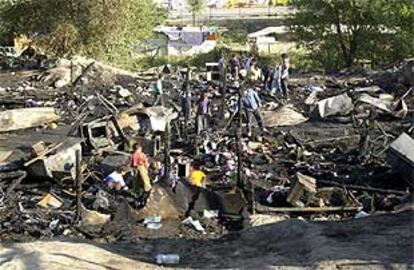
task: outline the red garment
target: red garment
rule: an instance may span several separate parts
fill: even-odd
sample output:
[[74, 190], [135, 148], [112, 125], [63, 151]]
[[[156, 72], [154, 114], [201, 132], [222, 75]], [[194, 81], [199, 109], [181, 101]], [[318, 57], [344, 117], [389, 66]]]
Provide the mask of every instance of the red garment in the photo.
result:
[[133, 167], [143, 166], [148, 167], [148, 161], [147, 157], [144, 153], [140, 152], [136, 152], [132, 154], [130, 160], [130, 166]]

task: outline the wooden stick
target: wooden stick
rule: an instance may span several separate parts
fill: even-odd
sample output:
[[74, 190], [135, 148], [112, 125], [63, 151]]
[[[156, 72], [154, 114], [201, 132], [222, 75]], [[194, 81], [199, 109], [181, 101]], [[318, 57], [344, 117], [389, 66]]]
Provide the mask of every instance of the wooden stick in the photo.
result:
[[347, 188], [345, 189], [358, 190], [372, 192], [380, 193], [385, 194], [392, 194], [405, 195], [408, 193], [407, 192], [395, 190], [385, 189], [369, 187], [362, 186], [356, 185], [350, 185], [338, 183], [333, 181], [323, 180], [317, 180], [317, 183], [327, 184], [328, 185], [342, 187]]
[[241, 113], [242, 103], [242, 95], [241, 88], [239, 88], [238, 95], [238, 109], [239, 113], [238, 118], [239, 116], [238, 122], [238, 126], [236, 130], [237, 150], [237, 160], [238, 164], [237, 175], [237, 186], [243, 190], [244, 190], [243, 171], [242, 147], [242, 117]]
[[30, 160], [25, 163], [24, 164], [25, 167], [27, 167], [34, 163], [35, 162], [42, 159], [48, 154], [59, 148], [63, 145], [63, 142], [62, 142], [48, 149], [46, 152], [39, 156], [34, 158], [35, 159]]
[[164, 174], [164, 182], [167, 183], [168, 183], [170, 176], [171, 169], [170, 150], [171, 135], [170, 128], [171, 130], [170, 124], [170, 120], [168, 120], [166, 124], [166, 126], [164, 134], [164, 153], [165, 157], [164, 158], [164, 169], [165, 167]]
[[81, 154], [80, 150], [77, 150], [76, 153], [76, 200], [76, 210], [75, 223], [77, 223], [80, 221], [81, 215], [81, 206], [82, 186], [82, 182], [81, 163]]
[[9, 198], [10, 195], [13, 191], [21, 182], [27, 175], [27, 172], [23, 171], [19, 171], [20, 173], [20, 177], [16, 179], [10, 184], [5, 193], [5, 201], [7, 202]]
[[302, 208], [296, 207], [271, 207], [259, 205], [260, 206], [256, 206], [257, 211], [261, 213], [271, 212], [272, 213], [281, 212], [310, 213], [335, 212], [346, 211], [358, 211], [363, 208], [361, 206], [341, 207], [306, 207]]

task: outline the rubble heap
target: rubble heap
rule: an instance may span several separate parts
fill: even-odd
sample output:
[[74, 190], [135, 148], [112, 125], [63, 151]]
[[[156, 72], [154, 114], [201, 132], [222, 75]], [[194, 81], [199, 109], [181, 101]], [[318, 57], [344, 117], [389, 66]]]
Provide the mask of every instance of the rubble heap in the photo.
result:
[[[165, 66], [134, 74], [111, 68], [91, 60], [77, 58], [72, 61], [60, 60], [45, 70], [26, 70], [2, 71], [0, 89], [0, 239], [44, 239], [59, 235], [108, 241], [139, 237], [180, 236], [213, 238], [228, 231], [249, 226], [249, 213], [279, 214], [287, 218], [300, 216], [315, 220], [339, 220], [407, 209], [414, 183], [410, 172], [414, 171], [413, 109], [414, 97], [409, 80], [404, 80], [405, 68], [378, 72], [344, 72], [327, 76], [295, 74], [291, 81], [291, 101], [287, 103], [256, 85], [264, 102], [263, 117], [268, 133], [257, 129], [249, 136], [238, 123], [236, 112], [240, 83], [229, 74], [216, 80], [209, 70]], [[131, 143], [141, 141], [152, 160], [168, 165], [171, 175], [156, 182], [146, 207], [142, 209], [136, 204], [140, 194], [128, 189], [116, 190], [108, 188], [104, 182], [105, 177], [128, 162], [131, 150]], [[212, 103], [211, 128], [197, 136], [193, 123], [186, 124], [179, 105], [179, 95], [184, 86], [191, 88], [194, 101], [200, 93], [208, 89]], [[191, 164], [199, 164], [208, 175], [209, 185], [193, 203], [187, 180]], [[154, 81], [159, 73], [165, 74], [165, 106], [152, 106]], [[185, 211], [190, 211], [190, 216], [185, 218]]]

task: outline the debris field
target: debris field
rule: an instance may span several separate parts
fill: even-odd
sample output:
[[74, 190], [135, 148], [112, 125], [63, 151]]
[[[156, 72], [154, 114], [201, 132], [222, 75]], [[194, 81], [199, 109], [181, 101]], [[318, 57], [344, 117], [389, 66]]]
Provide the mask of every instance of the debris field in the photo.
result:
[[[237, 110], [241, 89], [248, 87], [242, 78], [235, 78], [229, 73], [204, 68], [163, 66], [136, 73], [116, 69], [93, 60], [80, 58], [51, 60], [40, 68], [19, 64], [17, 57], [15, 66], [0, 71], [0, 241], [25, 241], [54, 239], [91, 240], [102, 243], [170, 238], [175, 239], [231, 239], [237, 232], [265, 223], [255, 224], [254, 219], [261, 215], [277, 217], [281, 220], [298, 219], [313, 221], [344, 221], [372, 216], [381, 221], [381, 214], [402, 212], [412, 209], [414, 180], [414, 93], [412, 81], [413, 60], [405, 60], [385, 70], [346, 70], [330, 75], [292, 73], [290, 80], [290, 100], [266, 91], [260, 79], [254, 85], [262, 101], [263, 131], [254, 122], [252, 133], [248, 132], [245, 116]], [[139, 204], [143, 191], [132, 188], [133, 176], [129, 170], [124, 177], [127, 187], [122, 189], [108, 188], [104, 179], [119, 168], [128, 165], [134, 142], [140, 142], [151, 162], [162, 164], [165, 174], [159, 178], [151, 176], [152, 189], [145, 206]], [[183, 113], [180, 98], [184, 89], [190, 89], [194, 105], [202, 92], [207, 93], [212, 106], [207, 129], [198, 133], [194, 114], [187, 120]], [[195, 199], [187, 180], [191, 167], [198, 165], [207, 176], [207, 184]], [[153, 88], [159, 74], [163, 74], [163, 105], [153, 106]], [[247, 237], [250, 242], [261, 234], [253, 230]], [[225, 267], [242, 267], [228, 262]], [[203, 267], [201, 259], [199, 264], [186, 266]]]

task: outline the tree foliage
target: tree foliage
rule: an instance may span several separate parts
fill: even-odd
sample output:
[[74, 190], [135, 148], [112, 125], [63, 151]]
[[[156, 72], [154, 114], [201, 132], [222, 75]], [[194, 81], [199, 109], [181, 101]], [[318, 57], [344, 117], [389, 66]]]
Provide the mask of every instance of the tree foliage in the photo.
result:
[[332, 69], [351, 66], [357, 61], [362, 59], [371, 60], [374, 65], [414, 55], [414, 0], [311, 0], [291, 0], [297, 11], [291, 23], [300, 42], [311, 49], [312, 56], [320, 62], [325, 67]]
[[186, 0], [187, 2], [187, 4], [190, 8], [190, 12], [192, 13], [193, 25], [195, 25], [195, 18], [197, 13], [201, 12], [201, 11], [204, 7], [204, 1], [202, 0]]
[[24, 34], [32, 38], [37, 45], [43, 48], [49, 53], [59, 56], [69, 56], [73, 54], [82, 54], [95, 57], [103, 57], [110, 54], [128, 54], [128, 48], [135, 42], [148, 38], [152, 33], [153, 27], [167, 17], [165, 11], [155, 6], [152, 0], [107, 0], [103, 1], [97, 0], [16, 0], [12, 1], [0, 0], [0, 26], [2, 31], [16, 35]]

